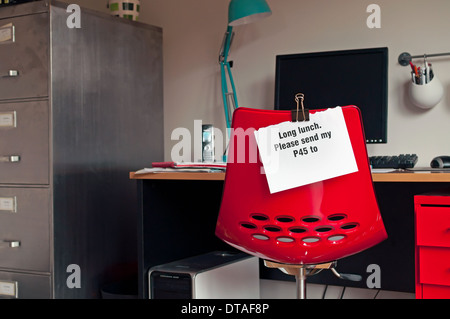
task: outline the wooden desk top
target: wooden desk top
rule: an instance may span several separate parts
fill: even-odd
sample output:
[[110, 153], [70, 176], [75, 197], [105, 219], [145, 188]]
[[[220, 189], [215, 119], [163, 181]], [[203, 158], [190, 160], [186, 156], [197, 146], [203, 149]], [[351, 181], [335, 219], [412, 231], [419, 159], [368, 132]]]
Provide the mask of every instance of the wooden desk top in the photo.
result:
[[[450, 171], [446, 172], [414, 171], [392, 171], [394, 172], [382, 173], [375, 172], [371, 174], [374, 182], [450, 182]], [[134, 172], [130, 172], [130, 179], [142, 179], [165, 180], [208, 180], [223, 181], [225, 177], [225, 173], [217, 172], [212, 173], [186, 172], [153, 173], [139, 174], [135, 174]]]
[[395, 171], [387, 173], [372, 173], [373, 181], [376, 182], [450, 182], [450, 171], [428, 171], [424, 170], [422, 171]]

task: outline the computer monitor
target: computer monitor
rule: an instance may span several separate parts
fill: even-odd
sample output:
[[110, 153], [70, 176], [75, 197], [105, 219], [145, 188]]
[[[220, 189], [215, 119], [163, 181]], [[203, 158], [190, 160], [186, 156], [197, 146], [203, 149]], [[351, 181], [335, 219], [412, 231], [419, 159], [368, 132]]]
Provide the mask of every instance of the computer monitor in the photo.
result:
[[388, 49], [384, 47], [363, 49], [296, 54], [276, 55], [275, 102], [275, 109], [284, 110], [296, 109], [295, 95], [302, 92], [305, 96], [304, 101], [305, 108], [314, 109], [320, 109], [338, 106], [355, 105], [361, 110], [365, 135], [367, 143], [387, 143], [387, 110], [388, 82], [387, 78], [388, 70]]

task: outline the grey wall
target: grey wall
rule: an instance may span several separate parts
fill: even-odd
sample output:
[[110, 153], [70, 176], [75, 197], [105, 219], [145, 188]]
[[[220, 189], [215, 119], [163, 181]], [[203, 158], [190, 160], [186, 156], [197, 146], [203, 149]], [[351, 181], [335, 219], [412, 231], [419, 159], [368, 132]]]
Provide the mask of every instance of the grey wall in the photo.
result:
[[[450, 118], [450, 57], [430, 59], [436, 74], [443, 83], [446, 91], [443, 100], [431, 110], [423, 111], [414, 106], [406, 93], [410, 76], [408, 67], [398, 66], [397, 59], [399, 54], [406, 51], [416, 55], [446, 52], [450, 51], [448, 36], [450, 29], [450, 0], [421, 1], [417, 0], [338, 0], [334, 1], [318, 0], [314, 1], [298, 0], [267, 0], [274, 15], [256, 23], [235, 28], [236, 34], [230, 57], [235, 63], [233, 70], [240, 107], [273, 108], [274, 93], [275, 55], [281, 54], [387, 46], [390, 51], [388, 129], [388, 143], [383, 145], [368, 145], [369, 155], [384, 155], [415, 152], [420, 156], [418, 166], [428, 166], [433, 156], [450, 153], [450, 125], [447, 124]], [[213, 124], [223, 131], [225, 126], [220, 91], [220, 80], [218, 56], [227, 21], [228, 0], [143, 0], [140, 21], [163, 27], [164, 38], [165, 158], [170, 160], [172, 147], [179, 142], [171, 140], [171, 134], [177, 127], [184, 127], [194, 132], [194, 119]], [[365, 10], [372, 2], [381, 6], [381, 29], [369, 29], [365, 23], [369, 15]], [[70, 1], [65, 2], [76, 3], [98, 10], [106, 11], [106, 1], [90, 0]]]

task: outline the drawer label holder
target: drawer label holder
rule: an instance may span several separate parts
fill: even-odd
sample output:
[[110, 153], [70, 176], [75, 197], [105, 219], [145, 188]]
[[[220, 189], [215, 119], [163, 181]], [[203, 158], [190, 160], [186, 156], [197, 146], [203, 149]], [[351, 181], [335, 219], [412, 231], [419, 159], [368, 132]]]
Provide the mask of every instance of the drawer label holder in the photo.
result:
[[11, 24], [13, 23], [9, 23], [0, 27], [0, 44], [12, 43], [15, 42], [15, 29], [14, 25]]
[[15, 110], [10, 112], [0, 112], [0, 128], [13, 128], [17, 127], [17, 123], [16, 118], [17, 118]]
[[16, 298], [18, 297], [18, 282], [16, 281], [0, 281], [0, 296], [6, 296]]
[[14, 195], [13, 197], [0, 197], [0, 212], [7, 212], [16, 213], [17, 211], [17, 199]]

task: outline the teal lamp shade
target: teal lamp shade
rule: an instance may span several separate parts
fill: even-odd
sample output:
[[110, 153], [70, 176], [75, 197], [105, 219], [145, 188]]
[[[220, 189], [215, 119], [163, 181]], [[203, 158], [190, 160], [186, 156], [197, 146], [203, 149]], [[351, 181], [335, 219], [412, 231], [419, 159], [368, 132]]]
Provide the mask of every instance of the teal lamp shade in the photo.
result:
[[228, 20], [229, 22], [229, 26], [236, 26], [251, 23], [261, 18], [267, 17], [272, 13], [270, 8], [265, 0], [231, 0], [229, 6], [229, 16]]

